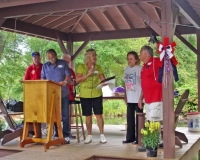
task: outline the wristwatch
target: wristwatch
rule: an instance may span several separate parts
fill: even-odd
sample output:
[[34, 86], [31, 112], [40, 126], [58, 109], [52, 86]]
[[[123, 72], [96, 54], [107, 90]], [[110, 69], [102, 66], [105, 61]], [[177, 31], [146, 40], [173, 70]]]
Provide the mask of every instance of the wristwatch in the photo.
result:
[[67, 84], [68, 83], [65, 79], [64, 83]]

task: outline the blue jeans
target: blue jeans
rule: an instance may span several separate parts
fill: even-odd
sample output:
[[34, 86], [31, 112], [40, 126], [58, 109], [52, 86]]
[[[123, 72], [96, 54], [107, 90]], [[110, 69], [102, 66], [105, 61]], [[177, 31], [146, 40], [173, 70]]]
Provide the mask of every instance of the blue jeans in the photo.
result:
[[[69, 118], [69, 97], [68, 95], [64, 97], [62, 97], [61, 102], [62, 112], [61, 110], [62, 115], [63, 129], [63, 134], [64, 138], [67, 137], [69, 137], [70, 133]], [[55, 130], [55, 134], [54, 136], [58, 137], [57, 125], [54, 123]]]

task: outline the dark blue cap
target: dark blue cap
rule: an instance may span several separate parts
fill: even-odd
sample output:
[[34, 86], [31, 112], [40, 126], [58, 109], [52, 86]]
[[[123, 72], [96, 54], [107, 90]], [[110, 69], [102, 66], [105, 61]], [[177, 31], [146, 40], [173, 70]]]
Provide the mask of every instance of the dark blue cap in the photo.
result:
[[32, 55], [32, 57], [39, 56], [41, 55], [37, 52], [33, 52]]

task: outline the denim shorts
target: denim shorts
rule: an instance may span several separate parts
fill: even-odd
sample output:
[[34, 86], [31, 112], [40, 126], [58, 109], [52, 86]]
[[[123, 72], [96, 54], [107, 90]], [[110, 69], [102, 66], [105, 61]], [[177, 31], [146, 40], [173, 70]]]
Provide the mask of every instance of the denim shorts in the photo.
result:
[[90, 116], [94, 113], [95, 115], [99, 115], [103, 114], [103, 105], [102, 103], [103, 99], [101, 95], [100, 97], [92, 98], [80, 98], [82, 109], [82, 115], [86, 116]]

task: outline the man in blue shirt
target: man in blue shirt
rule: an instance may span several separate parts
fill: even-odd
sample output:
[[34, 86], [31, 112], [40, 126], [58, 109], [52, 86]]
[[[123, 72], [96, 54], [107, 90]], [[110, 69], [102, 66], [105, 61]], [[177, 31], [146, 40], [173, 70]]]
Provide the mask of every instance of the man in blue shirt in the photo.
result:
[[[62, 112], [63, 130], [63, 135], [67, 144], [71, 143], [70, 142], [69, 135], [70, 135], [69, 116], [69, 102], [68, 89], [67, 84], [70, 79], [70, 72], [69, 68], [67, 64], [64, 60], [57, 59], [57, 55], [54, 49], [49, 49], [46, 53], [49, 61], [44, 64], [43, 63], [41, 79], [48, 79], [57, 82], [62, 85], [62, 97], [61, 101], [62, 107]], [[55, 124], [54, 123], [55, 129], [55, 133], [54, 137], [58, 137], [57, 125]]]

